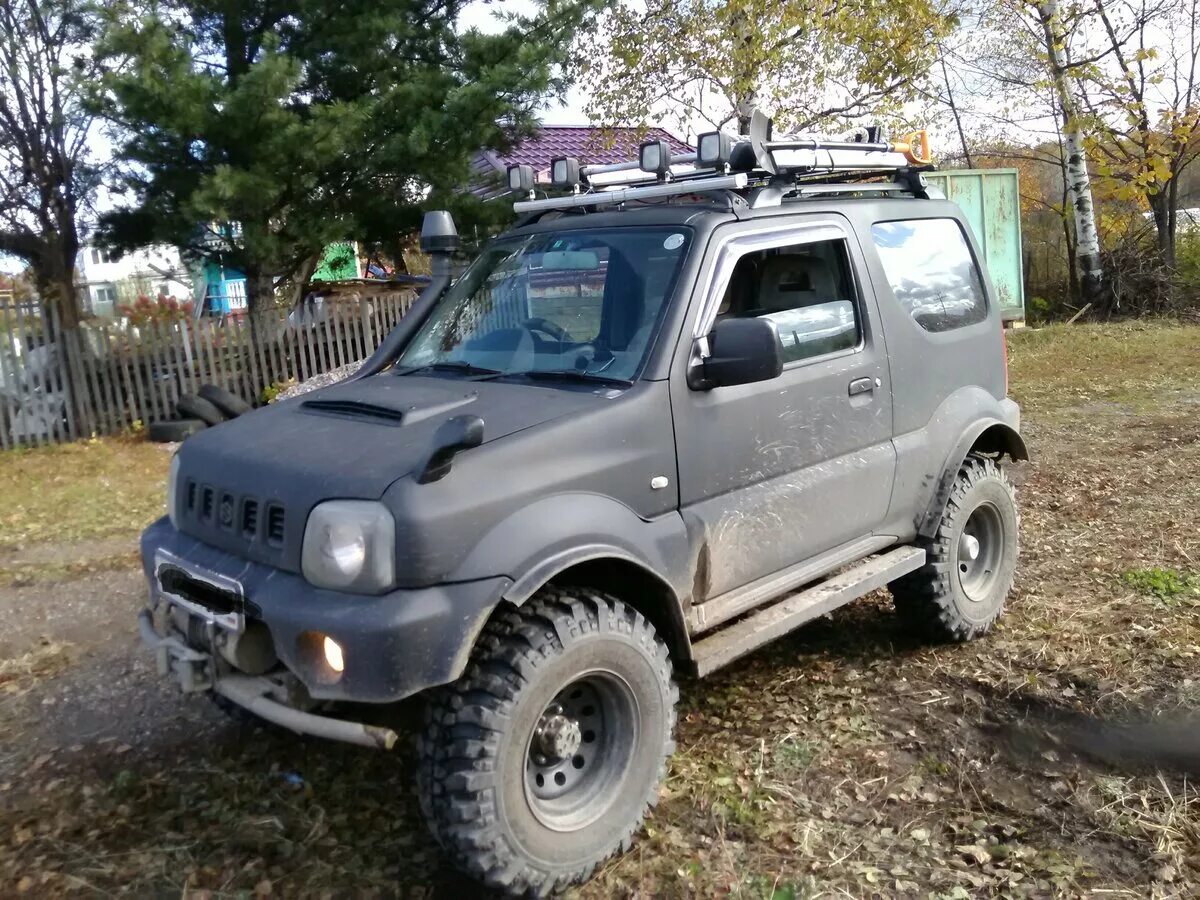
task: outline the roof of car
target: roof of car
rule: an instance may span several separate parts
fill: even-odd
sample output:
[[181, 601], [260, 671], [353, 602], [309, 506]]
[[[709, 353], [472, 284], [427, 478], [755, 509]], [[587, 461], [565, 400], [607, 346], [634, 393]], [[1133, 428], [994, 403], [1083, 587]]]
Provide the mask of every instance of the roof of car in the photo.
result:
[[655, 225], [691, 225], [703, 223], [710, 225], [741, 219], [836, 213], [871, 208], [871, 216], [881, 219], [960, 215], [956, 205], [941, 199], [920, 200], [910, 197], [848, 196], [831, 196], [809, 199], [787, 200], [781, 204], [753, 209], [741, 206], [737, 212], [730, 206], [716, 202], [696, 200], [649, 203], [629, 206], [624, 209], [593, 210], [545, 213], [513, 228], [509, 233], [535, 233], [564, 230]]

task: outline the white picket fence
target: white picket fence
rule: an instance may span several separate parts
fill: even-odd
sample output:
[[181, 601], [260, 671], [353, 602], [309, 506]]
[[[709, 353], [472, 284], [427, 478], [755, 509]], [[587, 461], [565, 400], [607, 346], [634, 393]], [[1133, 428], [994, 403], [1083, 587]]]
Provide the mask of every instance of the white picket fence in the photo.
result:
[[175, 418], [174, 404], [182, 394], [195, 393], [202, 384], [217, 384], [256, 406], [262, 403], [265, 388], [310, 377], [367, 357], [407, 311], [415, 295], [410, 290], [360, 299], [342, 300], [326, 307], [325, 315], [313, 324], [297, 326], [289, 322], [287, 310], [273, 309], [238, 318], [190, 318], [131, 326], [127, 321], [87, 322], [75, 329], [62, 329], [57, 319], [11, 303], [0, 305], [0, 448], [63, 442], [124, 431], [139, 423]]

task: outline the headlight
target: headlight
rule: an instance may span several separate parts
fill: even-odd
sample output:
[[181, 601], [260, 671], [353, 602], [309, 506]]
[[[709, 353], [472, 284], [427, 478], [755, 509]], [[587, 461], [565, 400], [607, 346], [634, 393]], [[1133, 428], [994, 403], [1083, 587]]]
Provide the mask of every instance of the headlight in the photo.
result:
[[319, 504], [310, 513], [304, 534], [302, 554], [302, 573], [313, 586], [367, 593], [379, 591], [390, 586], [394, 580], [395, 523], [391, 514], [379, 501], [335, 500]]
[[178, 452], [172, 456], [169, 468], [166, 502], [167, 514], [173, 526], [178, 528], [177, 513], [178, 488], [177, 483], [179, 478], [180, 462]]

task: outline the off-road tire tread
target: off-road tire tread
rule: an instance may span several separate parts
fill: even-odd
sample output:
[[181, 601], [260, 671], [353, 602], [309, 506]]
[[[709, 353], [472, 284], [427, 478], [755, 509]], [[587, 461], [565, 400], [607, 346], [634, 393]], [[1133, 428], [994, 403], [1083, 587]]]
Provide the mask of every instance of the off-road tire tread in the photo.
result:
[[173, 443], [182, 441], [191, 435], [207, 427], [207, 423], [199, 419], [185, 418], [185, 419], [151, 422], [147, 427], [147, 437], [150, 441], [158, 443]]
[[210, 426], [218, 425], [227, 420], [225, 414], [209, 401], [192, 394], [184, 394], [175, 402], [175, 409], [181, 417], [186, 418], [198, 419]]
[[[668, 648], [645, 617], [615, 597], [591, 589], [548, 586], [521, 608], [504, 610], [495, 615], [481, 634], [464, 675], [456, 683], [433, 692], [427, 704], [423, 729], [418, 737], [418, 794], [421, 811], [435, 838], [454, 864], [490, 887], [511, 895], [545, 896], [589, 877], [601, 863], [630, 847], [646, 815], [655, 804], [673, 751], [678, 693]], [[544, 870], [518, 857], [495, 819], [495, 792], [500, 788], [493, 764], [502, 729], [520, 687], [535, 677], [540, 665], [562, 653], [566, 645], [617, 620], [620, 631], [649, 647], [670, 700], [668, 728], [657, 777], [637, 819], [631, 822], [625, 834], [592, 863], [569, 872]]]
[[197, 391], [199, 397], [209, 402], [215, 407], [227, 418], [231, 419], [252, 411], [253, 407], [240, 397], [225, 389], [215, 384], [203, 384]]
[[[981, 481], [992, 480], [1000, 482], [1013, 500], [1019, 523], [1019, 509], [1016, 504], [1015, 492], [1003, 468], [993, 458], [970, 454], [960, 466], [936, 532], [932, 538], [920, 540], [918, 544], [926, 550], [927, 560], [925, 565], [889, 585], [896, 611], [916, 629], [930, 638], [958, 642], [973, 640], [987, 633], [1002, 613], [1005, 605], [1004, 599], [985, 623], [968, 621], [960, 615], [954, 601], [952, 584], [953, 572], [952, 540], [959, 516], [970, 515], [971, 510], [964, 508], [963, 502], [968, 491]], [[1005, 601], [1012, 588], [1012, 577], [1002, 588]]]

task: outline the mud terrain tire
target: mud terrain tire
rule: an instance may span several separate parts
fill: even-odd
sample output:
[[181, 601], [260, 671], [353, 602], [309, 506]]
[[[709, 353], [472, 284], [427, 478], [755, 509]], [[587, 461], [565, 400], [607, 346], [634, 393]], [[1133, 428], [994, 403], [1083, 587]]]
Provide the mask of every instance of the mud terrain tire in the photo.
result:
[[175, 404], [176, 411], [183, 418], [199, 419], [210, 426], [218, 425], [226, 421], [226, 417], [218, 408], [208, 401], [197, 396], [189, 394], [183, 394]]
[[213, 384], [203, 384], [197, 392], [200, 398], [206, 400], [219, 410], [225, 417], [231, 419], [252, 411], [251, 405], [229, 391]]
[[896, 609], [908, 621], [931, 638], [961, 642], [976, 638], [988, 632], [1000, 615], [1012, 587], [1018, 552], [1018, 515], [1014, 490], [1000, 466], [993, 459], [970, 454], [960, 468], [934, 537], [921, 543], [927, 553], [926, 565], [889, 585]]
[[454, 865], [504, 894], [543, 896], [588, 878], [603, 861], [629, 848], [649, 809], [655, 804], [673, 746], [677, 693], [668, 649], [644, 616], [615, 598], [589, 589], [548, 587], [521, 608], [499, 612], [482, 632], [463, 677], [431, 696], [419, 741], [418, 794], [427, 823]]
[[150, 441], [161, 443], [180, 442], [192, 434], [202, 430], [206, 427], [206, 423], [198, 419], [187, 418], [179, 420], [151, 422], [147, 428], [147, 436]]

